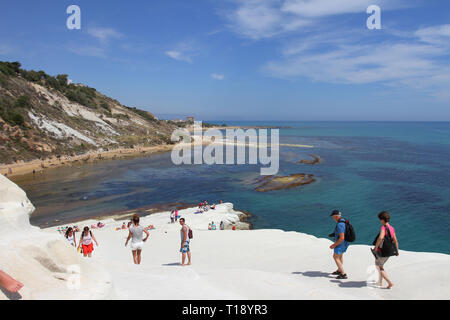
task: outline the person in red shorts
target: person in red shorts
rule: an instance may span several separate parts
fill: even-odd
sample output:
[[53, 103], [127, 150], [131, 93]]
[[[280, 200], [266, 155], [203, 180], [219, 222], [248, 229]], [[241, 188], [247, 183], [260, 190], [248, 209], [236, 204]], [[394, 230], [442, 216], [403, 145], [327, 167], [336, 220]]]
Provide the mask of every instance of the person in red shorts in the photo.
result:
[[94, 249], [93, 245], [93, 241], [95, 241], [96, 245], [99, 246], [97, 241], [95, 237], [91, 231], [90, 231], [88, 226], [84, 227], [84, 228], [80, 238], [79, 244], [79, 248], [81, 246], [82, 248], [84, 257], [89, 256], [87, 257], [92, 257], [92, 252]]

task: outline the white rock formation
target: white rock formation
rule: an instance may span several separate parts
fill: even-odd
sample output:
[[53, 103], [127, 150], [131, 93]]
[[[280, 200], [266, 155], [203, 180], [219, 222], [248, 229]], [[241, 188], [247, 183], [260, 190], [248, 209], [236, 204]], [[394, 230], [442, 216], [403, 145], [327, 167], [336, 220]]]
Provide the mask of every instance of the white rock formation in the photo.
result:
[[0, 300], [21, 298], [26, 299], [95, 299], [112, 298], [112, 286], [110, 276], [107, 272], [89, 261], [84, 259], [58, 234], [45, 232], [38, 228], [30, 225], [29, 216], [35, 209], [22, 189], [0, 174], [0, 269], [24, 284], [19, 296], [14, 294], [9, 294], [5, 291], [0, 291]]

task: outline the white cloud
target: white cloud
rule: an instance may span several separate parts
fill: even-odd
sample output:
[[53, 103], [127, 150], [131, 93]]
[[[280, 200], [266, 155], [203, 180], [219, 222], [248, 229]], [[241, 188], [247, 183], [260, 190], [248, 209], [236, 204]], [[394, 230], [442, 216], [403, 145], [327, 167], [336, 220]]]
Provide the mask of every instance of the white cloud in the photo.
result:
[[317, 82], [353, 84], [381, 83], [390, 86], [402, 86], [422, 90], [441, 99], [448, 96], [444, 93], [450, 85], [450, 67], [447, 62], [450, 55], [446, 42], [436, 42], [437, 38], [441, 39], [447, 37], [447, 29], [444, 25], [418, 30], [415, 38], [406, 37], [398, 41], [388, 41], [372, 43], [365, 42], [363, 36], [344, 37], [349, 32], [342, 32], [339, 37], [334, 33], [327, 36], [316, 35], [309, 38], [303, 38], [299, 41], [289, 45], [282, 51], [283, 55], [280, 59], [269, 62], [262, 69], [271, 76], [283, 78], [305, 78]]
[[218, 74], [214, 73], [210, 75], [212, 76], [211, 77], [216, 80], [224, 80], [224, 78], [225, 78], [223, 74]]
[[184, 52], [172, 50], [170, 51], [166, 51], [165, 54], [171, 58], [178, 61], [184, 61], [190, 63], [192, 63], [192, 59], [188, 56], [183, 53]]
[[253, 39], [268, 38], [287, 31], [291, 31], [303, 26], [309, 24], [308, 20], [290, 15], [283, 14], [280, 9], [279, 5], [279, 1], [269, 0], [237, 0], [238, 7], [233, 11], [228, 13], [226, 17], [231, 22], [231, 28], [236, 32], [242, 35]]
[[193, 57], [197, 56], [200, 52], [199, 45], [190, 39], [189, 41], [184, 41], [175, 46], [175, 48], [167, 51], [164, 53], [171, 58], [178, 61], [182, 61], [190, 63], [193, 63]]
[[90, 35], [99, 40], [101, 44], [106, 44], [112, 39], [122, 38], [123, 36], [124, 35], [111, 28], [93, 27], [89, 27], [87, 31], [89, 35]]
[[355, 13], [366, 14], [366, 10], [369, 5], [375, 4], [381, 6], [383, 10], [389, 10], [409, 7], [416, 4], [417, 0], [310, 0], [232, 0], [235, 5], [234, 9], [225, 14], [225, 18], [229, 21], [229, 26], [237, 33], [252, 39], [258, 39], [267, 38], [286, 33], [302, 30], [310, 26], [314, 26], [323, 21], [323, 18], [328, 16]]
[[[366, 0], [347, 0], [343, 1], [331, 0], [285, 0], [281, 7], [281, 11], [296, 14], [300, 16], [311, 17], [315, 17], [360, 12], [365, 12], [368, 6], [374, 4], [379, 4], [388, 1]], [[391, 0], [391, 2], [396, 2], [395, 0]]]
[[444, 44], [450, 45], [450, 24], [446, 24], [446, 25], [435, 26], [431, 27], [423, 28], [416, 31], [415, 35], [420, 38], [421, 41], [434, 44], [446, 45]]

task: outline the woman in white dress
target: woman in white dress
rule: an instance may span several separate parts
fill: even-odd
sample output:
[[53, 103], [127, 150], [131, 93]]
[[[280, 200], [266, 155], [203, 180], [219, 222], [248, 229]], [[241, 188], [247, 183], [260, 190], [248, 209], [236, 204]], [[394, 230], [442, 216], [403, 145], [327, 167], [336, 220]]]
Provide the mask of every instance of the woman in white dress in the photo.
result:
[[[143, 248], [144, 242], [149, 238], [149, 232], [143, 227], [139, 225], [140, 218], [136, 213], [132, 219], [132, 224], [129, 229], [129, 234], [125, 244], [126, 247], [131, 238], [131, 247], [133, 258], [135, 264], [141, 264], [141, 253]], [[143, 238], [143, 233], [147, 234], [144, 240]]]

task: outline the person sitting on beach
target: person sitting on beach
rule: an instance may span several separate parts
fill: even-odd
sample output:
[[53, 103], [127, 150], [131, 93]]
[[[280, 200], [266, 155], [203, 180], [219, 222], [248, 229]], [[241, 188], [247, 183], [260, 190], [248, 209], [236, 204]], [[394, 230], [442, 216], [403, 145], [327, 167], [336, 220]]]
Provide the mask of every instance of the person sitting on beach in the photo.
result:
[[98, 228], [102, 228], [106, 225], [104, 223], [100, 222], [98, 222], [97, 226]]
[[[135, 264], [141, 264], [141, 253], [143, 248], [144, 242], [149, 238], [149, 232], [141, 226], [139, 224], [140, 218], [136, 213], [132, 219], [133, 223], [129, 229], [129, 234], [125, 244], [126, 247], [128, 243], [131, 238], [131, 247], [133, 258]], [[144, 240], [143, 238], [143, 233], [147, 234]]]
[[122, 230], [127, 229], [127, 226], [124, 221], [121, 228]]
[[221, 221], [220, 224], [220, 230], [224, 230], [225, 226], [223, 221]]
[[188, 261], [187, 265], [191, 265], [190, 239], [189, 236], [190, 227], [186, 225], [185, 220], [184, 218], [180, 218], [180, 224], [182, 227], [180, 231], [181, 239], [181, 246], [180, 251], [182, 254], [182, 262], [181, 266], [185, 266], [185, 263], [186, 253], [188, 257]]
[[203, 206], [203, 203], [201, 201], [199, 204], [199, 208], [200, 210]]
[[73, 229], [74, 228], [69, 227], [66, 232], [65, 235], [65, 237], [73, 247], [77, 247], [76, 244], [75, 233]]
[[214, 220], [211, 224], [211, 226], [212, 230], [216, 230], [216, 226], [214, 222]]
[[[389, 285], [385, 289], [390, 289], [394, 284], [390, 280], [385, 270], [384, 269], [384, 265], [388, 260], [390, 255], [396, 255], [397, 256], [399, 255], [398, 242], [395, 232], [395, 229], [389, 224], [390, 218], [390, 214], [384, 210], [383, 212], [379, 213], [378, 217], [382, 225], [380, 232], [378, 236], [374, 242], [375, 247], [372, 251], [375, 257], [375, 263], [376, 267], [379, 272], [379, 287], [382, 288], [382, 281], [384, 278]], [[386, 240], [387, 236], [391, 239], [392, 251], [389, 256], [387, 253], [386, 256], [382, 256], [382, 251], [380, 248], [381, 243]], [[385, 249], [384, 247], [387, 246], [387, 242], [383, 247]]]
[[215, 210], [216, 209], [216, 205], [214, 203], [211, 207], [212, 210]]
[[208, 230], [212, 230], [212, 226], [210, 222], [208, 225]]
[[84, 257], [88, 256], [91, 257], [92, 253], [93, 249], [94, 251], [93, 241], [95, 241], [96, 245], [99, 246], [97, 241], [95, 237], [91, 231], [90, 232], [89, 227], [85, 226], [81, 235], [79, 243], [78, 248], [82, 247]]
[[7, 291], [12, 293], [16, 293], [20, 290], [21, 290], [24, 285], [20, 282], [14, 279], [6, 273], [5, 272], [1, 270], [1, 266], [0, 269], [0, 287], [4, 288]]

